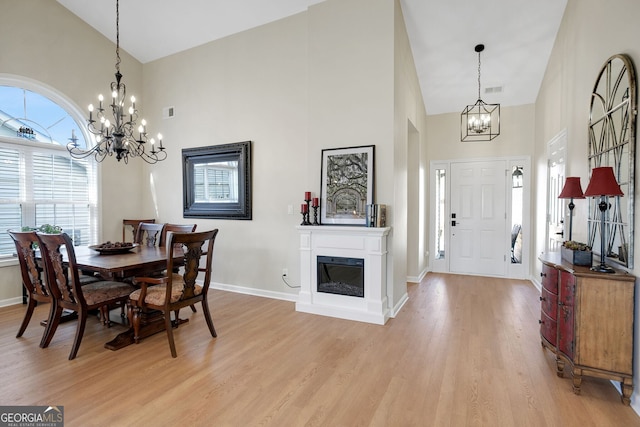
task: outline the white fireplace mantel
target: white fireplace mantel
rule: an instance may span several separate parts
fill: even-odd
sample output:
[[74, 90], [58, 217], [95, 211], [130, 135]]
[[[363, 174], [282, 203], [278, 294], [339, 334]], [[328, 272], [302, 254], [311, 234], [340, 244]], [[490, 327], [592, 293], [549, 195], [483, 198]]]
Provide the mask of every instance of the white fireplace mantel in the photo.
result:
[[[300, 262], [301, 288], [296, 305], [297, 311], [377, 324], [384, 325], [390, 317], [387, 296], [387, 237], [391, 227], [377, 228], [372, 227], [330, 226], [321, 226], [298, 226], [300, 241]], [[326, 293], [317, 291], [317, 256], [328, 256], [364, 259], [364, 298]]]

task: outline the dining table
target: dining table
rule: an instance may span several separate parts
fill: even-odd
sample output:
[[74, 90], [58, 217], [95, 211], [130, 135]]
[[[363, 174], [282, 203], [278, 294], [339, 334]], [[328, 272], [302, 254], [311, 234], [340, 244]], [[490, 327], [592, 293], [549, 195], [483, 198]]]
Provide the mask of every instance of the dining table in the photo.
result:
[[[166, 270], [167, 258], [167, 246], [155, 246], [139, 245], [127, 250], [125, 248], [119, 251], [102, 251], [91, 246], [79, 246], [74, 248], [78, 269], [85, 273], [89, 272], [98, 275], [105, 280], [121, 281], [134, 276], [144, 276]], [[181, 248], [173, 248], [174, 261], [181, 262], [183, 254]]]
[[[157, 274], [165, 270], [167, 265], [167, 246], [160, 246], [137, 245], [131, 248], [113, 251], [103, 250], [95, 246], [84, 246], [74, 247], [77, 268], [84, 273], [95, 273], [105, 280], [121, 281], [126, 279]], [[165, 330], [163, 313], [155, 311], [142, 312], [141, 321], [141, 328], [138, 338], [144, 338]], [[121, 333], [112, 340], [105, 344], [105, 349], [116, 350], [135, 343], [133, 328], [130, 324], [128, 330]], [[174, 247], [172, 251], [174, 259], [174, 265], [182, 263], [184, 254], [181, 247]], [[182, 324], [188, 320], [177, 320]]]

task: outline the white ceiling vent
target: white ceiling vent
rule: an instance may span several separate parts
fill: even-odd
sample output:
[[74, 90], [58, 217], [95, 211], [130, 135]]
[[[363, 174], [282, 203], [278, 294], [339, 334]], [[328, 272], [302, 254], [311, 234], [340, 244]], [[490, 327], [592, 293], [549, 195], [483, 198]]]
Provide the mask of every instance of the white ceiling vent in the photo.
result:
[[168, 107], [163, 108], [162, 112], [162, 116], [164, 120], [165, 119], [173, 118], [175, 114], [175, 108], [172, 106]]
[[496, 93], [500, 93], [503, 91], [503, 87], [501, 86], [496, 86], [494, 87], [489, 87], [485, 88], [485, 94]]

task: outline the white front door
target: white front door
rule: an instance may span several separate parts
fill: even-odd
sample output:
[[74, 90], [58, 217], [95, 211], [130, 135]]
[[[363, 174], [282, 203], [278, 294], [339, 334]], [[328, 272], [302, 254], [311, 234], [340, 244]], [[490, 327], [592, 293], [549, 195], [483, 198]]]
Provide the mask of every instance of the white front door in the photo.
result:
[[508, 257], [507, 248], [506, 223], [507, 219], [505, 198], [506, 194], [506, 172], [507, 166], [504, 160], [482, 161], [451, 163], [451, 176], [450, 245], [451, 249], [450, 268], [451, 273], [460, 273], [497, 276], [505, 276]]

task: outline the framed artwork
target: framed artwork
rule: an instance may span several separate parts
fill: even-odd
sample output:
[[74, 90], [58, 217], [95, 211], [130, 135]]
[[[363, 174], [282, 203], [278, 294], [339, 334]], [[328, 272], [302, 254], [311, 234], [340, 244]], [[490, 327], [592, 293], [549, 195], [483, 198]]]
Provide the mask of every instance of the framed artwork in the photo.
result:
[[366, 205], [373, 204], [374, 184], [374, 145], [322, 150], [321, 179], [321, 223], [339, 225], [366, 225]]

